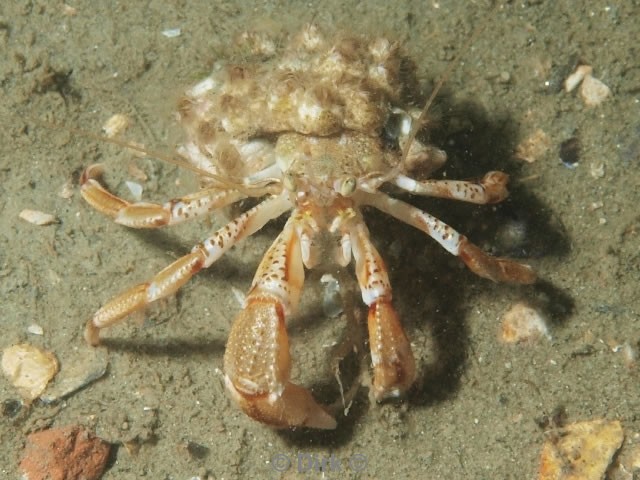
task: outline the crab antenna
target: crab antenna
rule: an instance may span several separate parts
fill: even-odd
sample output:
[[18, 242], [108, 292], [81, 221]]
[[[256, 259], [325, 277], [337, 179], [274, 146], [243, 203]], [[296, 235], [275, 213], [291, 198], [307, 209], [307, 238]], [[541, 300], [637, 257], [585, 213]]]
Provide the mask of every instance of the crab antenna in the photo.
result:
[[108, 143], [136, 151], [165, 162], [191, 171], [197, 174], [211, 179], [221, 184], [221, 186], [239, 191], [249, 196], [256, 196], [256, 194], [270, 193], [269, 183], [273, 183], [278, 181], [278, 179], [267, 179], [254, 185], [245, 185], [240, 181], [234, 181], [204, 170], [186, 161], [179, 155], [170, 155], [164, 152], [137, 145], [127, 141], [115, 138], [111, 138], [78, 128], [67, 126], [62, 126], [35, 118], [29, 118], [35, 123], [50, 129], [60, 128], [93, 140]]
[[392, 169], [390, 179], [396, 173], [405, 162], [411, 147], [419, 130], [421, 129], [427, 114], [436, 97], [447, 80], [463, 56], [467, 53], [471, 46], [486, 27], [488, 20], [497, 12], [497, 5], [495, 5], [492, 10], [481, 24], [477, 27], [469, 38], [464, 42], [462, 47], [454, 59], [449, 64], [438, 80], [419, 116], [412, 124], [411, 130], [407, 138], [406, 147], [403, 152], [401, 160], [397, 166]]

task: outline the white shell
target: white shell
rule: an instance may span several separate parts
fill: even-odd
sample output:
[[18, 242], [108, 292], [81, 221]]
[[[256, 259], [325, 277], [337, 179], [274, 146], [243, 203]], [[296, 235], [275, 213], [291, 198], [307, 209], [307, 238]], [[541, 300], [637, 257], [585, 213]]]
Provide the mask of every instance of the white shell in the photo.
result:
[[26, 401], [31, 401], [40, 396], [45, 389], [50, 380], [55, 376], [58, 371], [59, 367], [56, 357], [50, 352], [42, 350], [29, 344], [18, 344], [9, 347], [4, 350], [2, 358], [2, 367], [3, 373]]
[[31, 334], [36, 335], [42, 336], [44, 334], [44, 330], [43, 329], [40, 325], [36, 324], [32, 324], [27, 327], [27, 332]]
[[173, 28], [171, 29], [167, 29], [162, 31], [162, 35], [168, 38], [175, 38], [181, 35], [181, 29], [179, 28]]
[[35, 210], [25, 209], [20, 212], [19, 217], [24, 220], [35, 225], [43, 226], [58, 222], [54, 215]]

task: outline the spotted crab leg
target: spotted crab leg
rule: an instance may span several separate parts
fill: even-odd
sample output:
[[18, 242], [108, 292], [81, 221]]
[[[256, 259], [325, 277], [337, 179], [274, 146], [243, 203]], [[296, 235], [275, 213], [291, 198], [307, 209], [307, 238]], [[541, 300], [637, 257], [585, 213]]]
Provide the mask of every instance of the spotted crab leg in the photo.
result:
[[368, 319], [368, 329], [373, 370], [374, 374], [373, 392], [377, 401], [400, 396], [410, 388], [416, 377], [415, 363], [410, 344], [392, 304], [392, 292], [386, 267], [381, 257], [369, 239], [369, 234], [363, 221], [360, 217], [354, 221], [349, 233], [357, 277], [364, 303], [369, 306]]
[[435, 180], [418, 181], [404, 175], [398, 175], [393, 179], [393, 183], [399, 187], [409, 192], [420, 195], [459, 200], [479, 204], [488, 204], [497, 203], [505, 199], [508, 195], [506, 187], [509, 178], [507, 174], [497, 171], [493, 171], [486, 174], [483, 178], [476, 182], [467, 181]]
[[104, 214], [113, 218], [116, 223], [135, 228], [157, 228], [169, 225], [174, 225], [190, 219], [205, 215], [215, 210], [231, 204], [246, 197], [246, 195], [232, 189], [204, 189], [198, 192], [160, 204], [141, 202], [130, 203], [106, 190], [97, 180], [102, 174], [102, 166], [97, 163], [88, 167], [81, 176], [81, 195], [92, 207]]
[[309, 391], [290, 381], [291, 360], [285, 318], [296, 308], [304, 279], [303, 255], [299, 235], [296, 230], [296, 222], [298, 217], [295, 213], [265, 255], [256, 273], [244, 307], [235, 319], [229, 336], [224, 358], [225, 380], [229, 392], [244, 412], [252, 418], [277, 428], [300, 426], [323, 429], [332, 429], [336, 427], [336, 421], [322, 406], [317, 403]]
[[526, 284], [535, 283], [536, 275], [531, 267], [506, 258], [492, 256], [484, 252], [465, 237], [448, 225], [429, 214], [400, 200], [394, 199], [380, 192], [373, 194], [358, 190], [357, 199], [359, 203], [372, 206], [424, 232], [439, 243], [443, 247], [452, 254], [458, 256], [473, 272], [482, 277], [498, 282], [506, 282]]
[[292, 207], [286, 195], [269, 198], [247, 211], [217, 231], [213, 235], [194, 247], [191, 252], [172, 263], [153, 277], [150, 281], [133, 287], [111, 300], [96, 312], [86, 325], [85, 338], [88, 343], [96, 346], [99, 342], [99, 330], [114, 325], [132, 313], [142, 309], [157, 300], [173, 294], [203, 268], [209, 267], [237, 242], [259, 230], [270, 220], [277, 217]]

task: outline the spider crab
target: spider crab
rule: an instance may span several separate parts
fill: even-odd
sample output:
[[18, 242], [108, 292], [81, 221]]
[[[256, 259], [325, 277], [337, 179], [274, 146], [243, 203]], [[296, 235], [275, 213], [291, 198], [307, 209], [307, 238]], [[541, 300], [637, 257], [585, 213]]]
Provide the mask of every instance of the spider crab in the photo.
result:
[[262, 199], [145, 283], [133, 287], [108, 302], [86, 323], [85, 338], [91, 345], [99, 344], [99, 331], [162, 298], [173, 294], [201, 269], [210, 267], [231, 247], [286, 212], [291, 212], [285, 226], [261, 260], [244, 305], [233, 322], [224, 357], [225, 382], [230, 394], [244, 412], [255, 419], [275, 427], [336, 428], [335, 418], [311, 395], [310, 391], [290, 381], [291, 360], [285, 321], [296, 309], [307, 270], [329, 258], [339, 266], [347, 266], [352, 259], [364, 303], [368, 306], [368, 328], [373, 376], [373, 394], [378, 401], [404, 394], [415, 382], [416, 368], [412, 350], [392, 302], [392, 293], [386, 266], [371, 241], [360, 209], [369, 205], [424, 232], [480, 276], [499, 282], [534, 283], [535, 275], [529, 266], [486, 254], [453, 228], [427, 213], [386, 194], [379, 188], [388, 183], [413, 194], [453, 199], [487, 205], [505, 199], [508, 175], [493, 171], [477, 181], [429, 180], [427, 175], [444, 164], [445, 153], [416, 139], [424, 114], [401, 106], [411, 88], [398, 44], [379, 38], [371, 40], [346, 36], [329, 40], [310, 24], [279, 50], [266, 36], [244, 33], [242, 40], [258, 60], [250, 64], [218, 66], [211, 75], [188, 90], [180, 102], [177, 115], [186, 132], [186, 140], [178, 151], [183, 163], [198, 173], [203, 187], [198, 192], [160, 204], [141, 202], [131, 203], [112, 194], [97, 181], [102, 169], [97, 164], [86, 168], [81, 180], [81, 194], [91, 206], [123, 225], [135, 228], [159, 228], [196, 218], [249, 197]]

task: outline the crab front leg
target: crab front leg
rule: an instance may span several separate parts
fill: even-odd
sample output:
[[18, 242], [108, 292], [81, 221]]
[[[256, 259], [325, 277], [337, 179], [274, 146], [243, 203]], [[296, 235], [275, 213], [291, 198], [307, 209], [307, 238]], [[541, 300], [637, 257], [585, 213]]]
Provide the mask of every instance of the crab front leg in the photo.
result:
[[256, 420], [277, 428], [295, 427], [300, 426], [323, 429], [332, 429], [336, 427], [336, 421], [322, 406], [318, 404], [308, 390], [290, 382], [291, 361], [285, 319], [297, 306], [304, 279], [303, 257], [299, 235], [296, 231], [297, 216], [295, 212], [281, 233], [266, 253], [256, 273], [244, 307], [235, 319], [229, 336], [224, 358], [225, 382], [231, 395], [245, 413]]
[[356, 218], [349, 232], [357, 277], [365, 304], [369, 305], [368, 326], [372, 363], [374, 375], [373, 390], [375, 398], [379, 401], [400, 396], [412, 386], [416, 377], [415, 361], [409, 341], [403, 329], [398, 316], [392, 304], [392, 292], [386, 267], [381, 257], [369, 239], [369, 233], [361, 218]]
[[97, 311], [87, 323], [85, 330], [85, 339], [91, 346], [99, 344], [99, 333], [102, 329], [118, 323], [132, 313], [142, 309], [155, 301], [173, 294], [199, 271], [210, 266], [222, 256], [229, 248], [242, 239], [254, 233], [270, 220], [277, 217], [292, 207], [286, 195], [271, 197], [247, 211], [220, 229], [212, 236], [193, 248], [191, 252], [172, 263], [156, 275], [148, 282], [136, 285], [113, 299]]
[[414, 194], [435, 197], [452, 199], [479, 204], [488, 204], [497, 203], [505, 199], [509, 195], [506, 187], [509, 177], [507, 174], [497, 171], [493, 171], [487, 173], [483, 178], [477, 181], [433, 180], [418, 181], [404, 175], [398, 175], [393, 179], [393, 183], [399, 187]]
[[214, 189], [210, 188], [161, 204], [142, 202], [131, 203], [113, 194], [104, 188], [97, 180], [102, 174], [103, 170], [101, 164], [95, 164], [88, 167], [81, 176], [81, 195], [92, 207], [104, 214], [113, 218], [116, 223], [135, 228], [156, 228], [181, 223], [187, 220], [201, 216], [245, 198], [246, 195], [231, 189]]
[[371, 193], [357, 192], [359, 203], [372, 206], [426, 233], [452, 254], [458, 256], [476, 275], [498, 282], [507, 282], [525, 284], [530, 284], [536, 282], [536, 274], [530, 266], [505, 258], [492, 256], [484, 252], [465, 237], [448, 225], [429, 214], [400, 200], [394, 199], [381, 192]]

